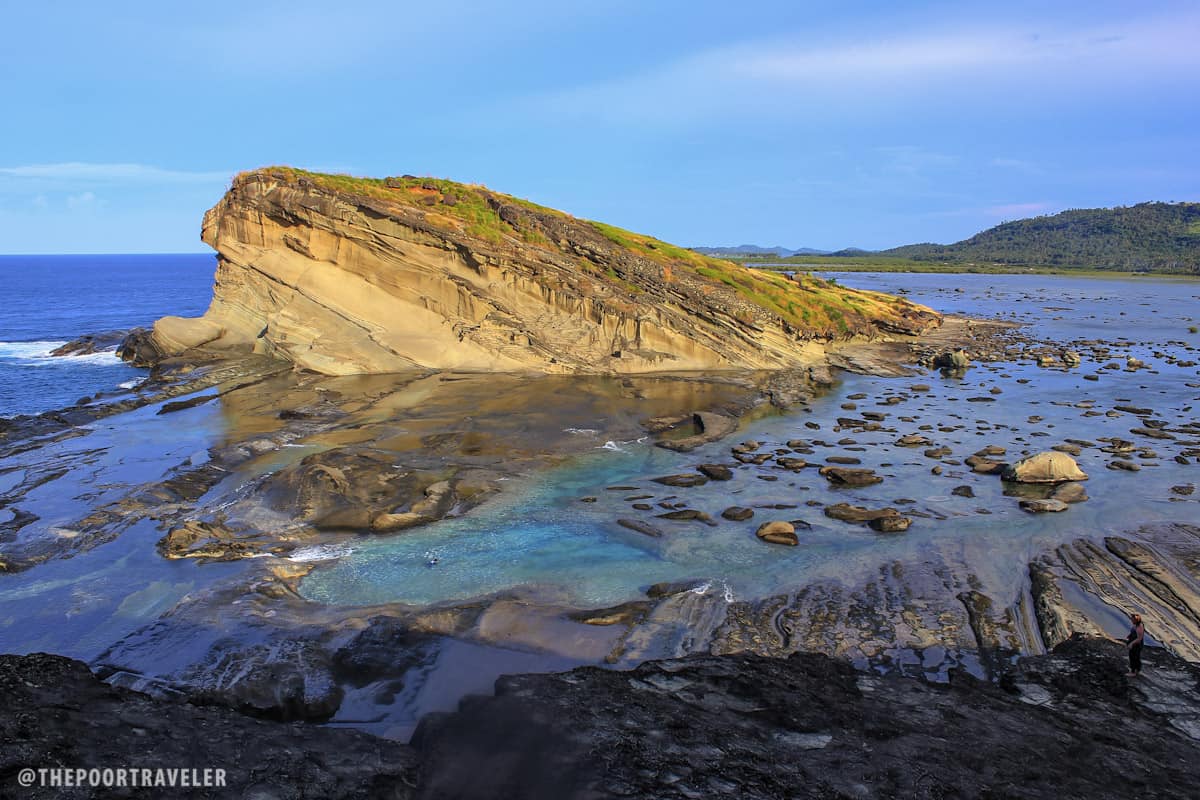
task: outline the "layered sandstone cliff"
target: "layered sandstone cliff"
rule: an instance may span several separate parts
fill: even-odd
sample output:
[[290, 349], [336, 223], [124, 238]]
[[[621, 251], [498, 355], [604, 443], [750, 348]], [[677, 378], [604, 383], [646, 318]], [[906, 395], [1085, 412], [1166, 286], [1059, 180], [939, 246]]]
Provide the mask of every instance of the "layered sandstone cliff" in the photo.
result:
[[287, 168], [269, 168], [239, 175], [224, 198], [205, 215], [202, 238], [219, 253], [211, 308], [200, 319], [162, 318], [149, 336], [126, 349], [146, 361], [191, 351], [248, 351], [270, 354], [325, 374], [388, 372], [417, 368], [613, 373], [714, 369], [771, 369], [813, 362], [824, 342], [852, 337], [918, 333], [941, 322], [938, 314], [899, 298], [841, 288], [810, 277], [794, 280], [699, 255], [645, 236], [586, 221], [479, 187], [408, 176], [376, 180], [314, 174]]

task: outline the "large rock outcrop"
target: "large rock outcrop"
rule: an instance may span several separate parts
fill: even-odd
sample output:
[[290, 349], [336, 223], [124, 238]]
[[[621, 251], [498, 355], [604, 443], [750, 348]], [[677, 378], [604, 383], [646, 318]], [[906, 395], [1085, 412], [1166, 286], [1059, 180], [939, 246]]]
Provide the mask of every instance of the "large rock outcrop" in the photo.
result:
[[270, 168], [238, 175], [225, 197], [205, 215], [202, 238], [219, 253], [212, 305], [200, 320], [165, 317], [122, 349], [142, 363], [191, 351], [255, 351], [290, 360], [298, 366], [328, 374], [391, 372], [419, 368], [507, 371], [630, 373], [671, 370], [779, 368], [814, 362], [826, 340], [918, 333], [940, 323], [940, 315], [902, 299], [837, 287], [812, 277], [792, 279], [700, 255], [647, 237], [574, 217], [475, 186], [410, 177], [375, 180], [313, 174], [287, 168]]

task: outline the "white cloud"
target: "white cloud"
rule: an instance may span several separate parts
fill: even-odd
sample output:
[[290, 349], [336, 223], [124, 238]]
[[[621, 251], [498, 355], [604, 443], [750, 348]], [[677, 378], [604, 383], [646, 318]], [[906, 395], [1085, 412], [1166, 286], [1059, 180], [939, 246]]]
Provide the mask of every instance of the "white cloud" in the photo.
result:
[[1200, 68], [1200, 49], [1194, 46], [1194, 32], [1200, 28], [1200, 13], [1192, 12], [1086, 28], [1041, 29], [984, 24], [933, 31], [899, 31], [888, 36], [864, 33], [837, 41], [810, 33], [803, 38], [779, 37], [706, 50], [627, 78], [586, 85], [529, 99], [529, 105], [545, 112], [607, 118], [624, 115], [663, 122], [688, 121], [714, 114], [785, 113], [790, 109], [816, 114], [812, 124], [821, 125], [820, 113], [837, 104], [864, 108], [912, 96], [955, 104], [973, 98], [993, 106], [1011, 100], [1026, 103], [1040, 96], [1067, 105], [1083, 97], [1111, 100], [1113, 92], [1144, 91], [1148, 81], [1155, 85], [1196, 84]]
[[0, 178], [31, 179], [71, 182], [142, 183], [156, 184], [209, 183], [228, 180], [233, 175], [232, 171], [191, 171], [164, 169], [155, 166], [133, 163], [61, 162], [5, 167], [0, 167]]

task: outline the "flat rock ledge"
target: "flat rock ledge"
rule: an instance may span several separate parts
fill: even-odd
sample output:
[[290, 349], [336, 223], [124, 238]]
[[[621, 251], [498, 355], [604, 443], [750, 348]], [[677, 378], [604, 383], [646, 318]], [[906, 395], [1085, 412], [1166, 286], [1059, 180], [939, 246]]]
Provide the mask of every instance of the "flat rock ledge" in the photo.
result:
[[[0, 794], [8, 796], [22, 767], [118, 765], [222, 766], [228, 772], [228, 787], [219, 791], [193, 790], [187, 797], [575, 798], [984, 797], [1191, 798], [1200, 775], [1200, 668], [1158, 648], [1147, 649], [1143, 675], [1126, 679], [1123, 647], [1117, 642], [1075, 635], [1046, 655], [1021, 658], [993, 684], [953, 671], [948, 684], [854, 670], [848, 663], [808, 652], [777, 659], [753, 655], [700, 656], [645, 663], [628, 672], [588, 667], [566, 673], [501, 677], [494, 697], [468, 697], [456, 712], [426, 716], [409, 746], [349, 730], [255, 720], [229, 710], [166, 702], [102, 683], [79, 661], [44, 654], [0, 657], [0, 686], [7, 701], [0, 712]], [[22, 789], [20, 797], [58, 797], [59, 789]], [[75, 798], [112, 796], [101, 791], [75, 790]], [[154, 791], [129, 791], [123, 797], [150, 797]]]

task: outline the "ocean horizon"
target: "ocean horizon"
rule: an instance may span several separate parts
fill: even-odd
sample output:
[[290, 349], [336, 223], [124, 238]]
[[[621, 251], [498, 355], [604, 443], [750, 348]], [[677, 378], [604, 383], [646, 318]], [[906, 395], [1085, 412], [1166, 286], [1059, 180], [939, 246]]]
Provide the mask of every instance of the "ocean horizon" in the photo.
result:
[[158, 254], [126, 254], [0, 255], [0, 277], [5, 287], [5, 302], [0, 310], [0, 417], [35, 414], [67, 406], [98, 392], [114, 391], [143, 378], [147, 372], [121, 362], [111, 350], [82, 356], [51, 357], [52, 350], [80, 336], [149, 326], [163, 315], [195, 316], [203, 313], [209, 303], [216, 260], [213, 253]]

